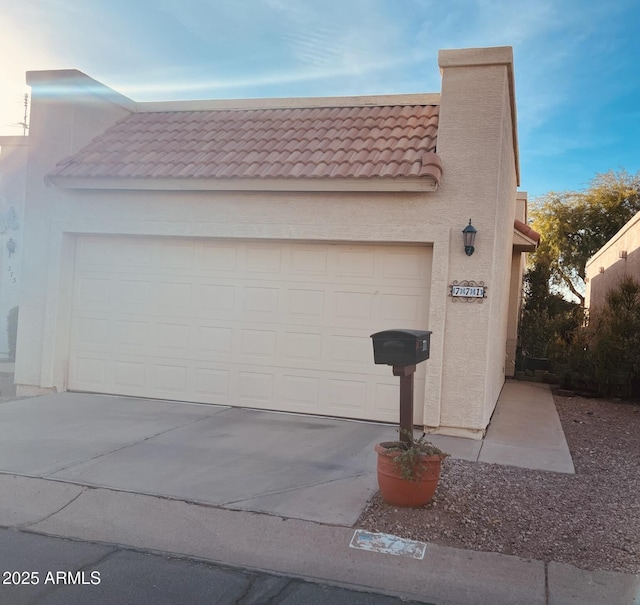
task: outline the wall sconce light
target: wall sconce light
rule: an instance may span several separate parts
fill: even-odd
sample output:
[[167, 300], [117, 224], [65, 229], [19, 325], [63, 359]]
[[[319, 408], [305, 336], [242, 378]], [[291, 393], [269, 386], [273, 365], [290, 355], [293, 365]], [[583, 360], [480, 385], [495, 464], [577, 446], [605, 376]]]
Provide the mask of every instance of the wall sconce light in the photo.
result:
[[627, 252], [626, 250], [624, 251], [620, 251], [619, 254], [619, 258], [622, 259], [626, 260], [627, 258]]
[[465, 252], [467, 256], [471, 256], [475, 251], [474, 244], [477, 231], [475, 227], [471, 223], [471, 219], [469, 219], [469, 224], [462, 230], [463, 236], [464, 246]]
[[15, 242], [11, 237], [7, 242], [6, 244], [9, 255], [9, 258], [14, 254], [16, 250], [16, 246]]
[[599, 267], [599, 273], [602, 274], [605, 272], [605, 268], [603, 267]]

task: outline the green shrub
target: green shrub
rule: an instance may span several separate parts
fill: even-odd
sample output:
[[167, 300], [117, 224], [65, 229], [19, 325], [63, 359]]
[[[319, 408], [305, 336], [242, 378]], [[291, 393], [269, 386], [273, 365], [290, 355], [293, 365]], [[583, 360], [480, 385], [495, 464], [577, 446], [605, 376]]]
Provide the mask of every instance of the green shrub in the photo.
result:
[[621, 395], [628, 394], [633, 377], [640, 374], [640, 283], [630, 277], [626, 277], [619, 283], [618, 287], [608, 292], [605, 305], [592, 320], [594, 332], [594, 355], [595, 375], [600, 392], [609, 395]]
[[604, 307], [591, 313], [586, 324], [575, 331], [572, 341], [566, 351], [563, 362], [563, 385], [570, 388], [595, 391], [604, 396], [627, 396], [631, 394], [632, 384], [640, 378], [640, 283], [628, 276], [622, 280], [616, 288], [608, 292]]

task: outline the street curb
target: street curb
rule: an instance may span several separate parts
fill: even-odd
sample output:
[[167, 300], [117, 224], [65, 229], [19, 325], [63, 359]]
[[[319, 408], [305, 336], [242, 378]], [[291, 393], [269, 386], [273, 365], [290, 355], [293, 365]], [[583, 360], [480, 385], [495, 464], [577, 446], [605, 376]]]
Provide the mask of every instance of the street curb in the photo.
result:
[[[367, 592], [374, 592], [441, 605], [528, 604], [616, 603], [620, 605], [637, 605], [640, 601], [640, 576], [610, 572], [588, 572], [566, 564], [522, 559], [515, 556], [457, 549], [427, 543], [424, 561], [358, 550], [348, 547], [355, 528], [323, 525], [318, 523], [186, 503], [182, 501], [99, 488], [89, 488], [56, 481], [0, 474], [0, 488], [7, 497], [0, 506], [0, 525], [26, 532], [104, 544], [280, 575]], [[35, 490], [41, 495], [40, 502], [31, 504], [31, 510], [24, 510], [23, 503], [32, 497]], [[18, 524], [14, 510], [22, 507]]]

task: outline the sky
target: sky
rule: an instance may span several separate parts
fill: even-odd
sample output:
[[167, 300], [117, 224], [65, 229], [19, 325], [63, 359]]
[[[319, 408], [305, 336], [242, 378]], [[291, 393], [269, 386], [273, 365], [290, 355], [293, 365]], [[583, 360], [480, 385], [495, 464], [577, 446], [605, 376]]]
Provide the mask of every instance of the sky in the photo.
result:
[[0, 0], [0, 135], [21, 135], [26, 70], [77, 69], [136, 101], [307, 96], [336, 96], [440, 92], [441, 81], [437, 60], [438, 49], [509, 45], [514, 48], [522, 191], [528, 191], [531, 199], [552, 191], [583, 190], [597, 173], [623, 169], [635, 174], [640, 168], [640, 0]]

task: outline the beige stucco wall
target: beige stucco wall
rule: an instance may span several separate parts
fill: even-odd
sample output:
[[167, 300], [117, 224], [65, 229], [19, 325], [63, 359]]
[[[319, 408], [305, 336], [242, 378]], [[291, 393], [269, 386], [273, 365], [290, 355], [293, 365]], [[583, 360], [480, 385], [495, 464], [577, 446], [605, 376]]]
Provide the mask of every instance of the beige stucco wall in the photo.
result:
[[[505, 367], [507, 312], [511, 266], [511, 250], [517, 180], [513, 143], [511, 96], [513, 84], [505, 51], [498, 53], [493, 64], [483, 65], [483, 51], [441, 51], [440, 60], [443, 76], [438, 144], [437, 150], [443, 162], [443, 183], [437, 194], [451, 223], [459, 226], [452, 234], [448, 281], [473, 280], [487, 284], [488, 295], [482, 304], [448, 301], [444, 349], [443, 390], [438, 417], [426, 417], [426, 423], [454, 434], [454, 428], [463, 426], [469, 431], [483, 431], [487, 424], [504, 381]], [[459, 232], [470, 218], [478, 231], [475, 253], [469, 258], [464, 253]]]
[[[512, 378], [515, 374], [516, 358], [518, 339], [518, 330], [523, 294], [522, 290], [523, 284], [523, 278], [527, 260], [527, 255], [517, 250], [514, 245], [512, 256], [508, 316], [505, 375]], [[527, 210], [528, 198], [527, 192], [517, 192], [515, 218], [526, 224], [528, 216]]]
[[[45, 74], [31, 78], [34, 87], [27, 202], [27, 228], [24, 265], [28, 278], [21, 311], [16, 379], [24, 393], [45, 389], [65, 390], [69, 336], [75, 235], [80, 233], [325, 241], [425, 243], [434, 247], [429, 322], [427, 328], [433, 331], [425, 397], [423, 402], [425, 423], [443, 433], [482, 436], [504, 381], [512, 257], [513, 222], [516, 210], [517, 162], [515, 146], [511, 49], [445, 51], [440, 57], [443, 74], [438, 149], [444, 168], [442, 184], [437, 192], [298, 192], [74, 190], [45, 185], [44, 178], [56, 162], [74, 151], [134, 107], [116, 96], [102, 94], [101, 88], [87, 96], [75, 85], [66, 82], [67, 93], [52, 100], [43, 96]], [[450, 283], [467, 279], [485, 282], [489, 296], [481, 303], [454, 302], [449, 296]], [[474, 256], [464, 254], [461, 231], [471, 218], [478, 231]]]
[[[615, 236], [586, 263], [586, 291], [585, 306], [589, 309], [594, 309], [603, 306], [607, 292], [616, 287], [623, 277], [630, 276], [640, 281], [640, 212], [622, 227]], [[626, 258], [621, 258], [622, 252], [626, 252]]]
[[506, 355], [505, 362], [505, 375], [508, 377], [514, 377], [517, 359], [518, 333], [518, 328], [522, 302], [522, 289], [523, 275], [526, 263], [526, 255], [515, 251], [512, 256], [511, 274], [511, 278], [509, 300], [509, 309], [507, 335]]

